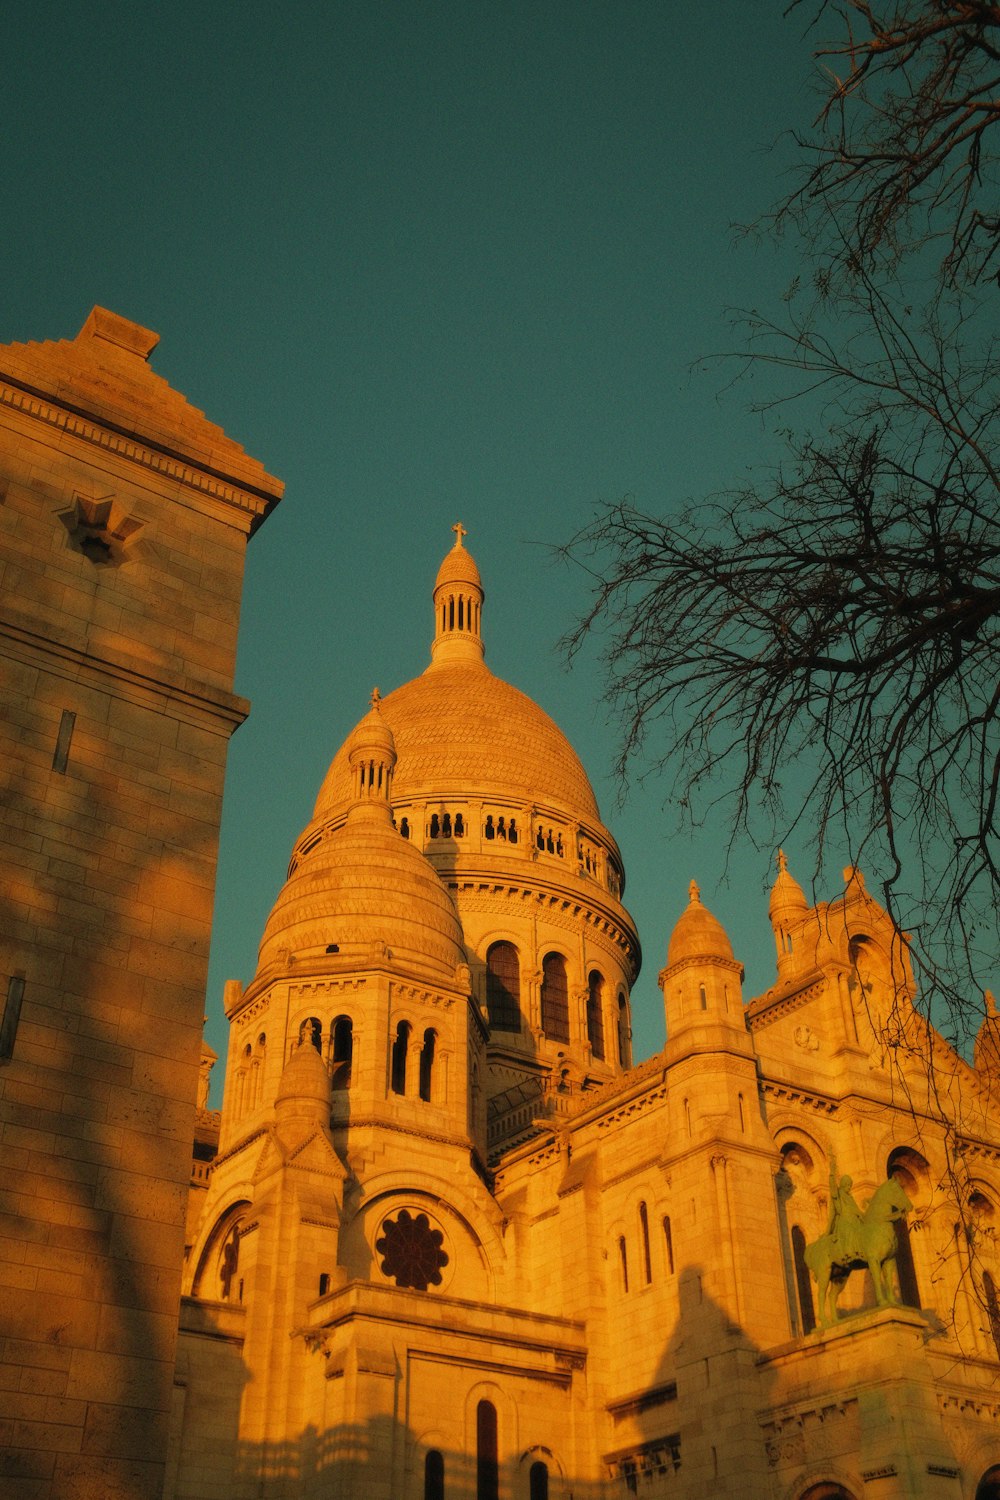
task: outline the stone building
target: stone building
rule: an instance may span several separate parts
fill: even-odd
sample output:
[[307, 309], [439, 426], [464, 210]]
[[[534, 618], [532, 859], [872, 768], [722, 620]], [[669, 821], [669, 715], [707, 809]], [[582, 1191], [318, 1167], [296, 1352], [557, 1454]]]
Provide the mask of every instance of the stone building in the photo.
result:
[[[628, 1000], [641, 960], [620, 856], [577, 755], [541, 708], [490, 672], [483, 655], [483, 584], [459, 528], [433, 587], [435, 635], [428, 669], [372, 706], [334, 757], [263, 934], [255, 976], [225, 991], [230, 1034], [217, 1148], [203, 1131], [192, 1188], [166, 1500], [349, 1496], [375, 1500], [543, 1500], [547, 1497], [767, 1497], [771, 1500], [995, 1500], [1000, 1494], [1000, 1316], [995, 1235], [1000, 1205], [1000, 1110], [994, 1095], [1000, 1024], [989, 1002], [971, 1067], [919, 1019], [906, 947], [854, 868], [836, 898], [812, 907], [781, 858], [769, 904], [778, 975], [765, 995], [743, 996], [741, 963], [695, 886], [669, 937], [661, 979], [668, 1039], [663, 1053], [633, 1065]], [[871, 1269], [837, 1275], [835, 1253], [861, 1223]], [[820, 1306], [807, 1257], [824, 1279], [834, 1260], [833, 1300]]]
[[149, 368], [155, 333], [97, 307], [75, 339], [0, 347], [0, 799], [3, 899], [0, 912], [0, 1488], [4, 1500], [157, 1500], [162, 1491], [224, 765], [228, 741], [249, 707], [231, 691], [246, 541], [281, 496], [281, 484]]
[[[769, 907], [778, 973], [765, 995], [744, 996], [740, 962], [694, 886], [670, 936], [653, 935], [668, 1028], [665, 1050], [635, 1066], [630, 1053], [630, 996], [641, 958], [620, 856], [577, 755], [545, 713], [485, 665], [482, 582], [459, 528], [433, 588], [435, 638], [428, 670], [372, 705], [332, 762], [263, 935], [256, 975], [225, 990], [230, 1029], [221, 1116], [206, 1109], [211, 1052], [199, 1043], [225, 745], [248, 708], [231, 687], [245, 541], [279, 498], [281, 485], [149, 369], [154, 334], [98, 308], [75, 340], [0, 348], [0, 532], [4, 905], [0, 914], [0, 1497], [10, 1500], [609, 1500], [616, 1496], [782, 1500], [997, 1500], [1000, 1495], [998, 1257], [1000, 1020], [989, 996], [971, 1067], [919, 1019], [905, 944], [852, 868], [836, 897], [813, 907], [780, 859]], [[820, 1304], [817, 1285], [848, 1244], [871, 1257]]]

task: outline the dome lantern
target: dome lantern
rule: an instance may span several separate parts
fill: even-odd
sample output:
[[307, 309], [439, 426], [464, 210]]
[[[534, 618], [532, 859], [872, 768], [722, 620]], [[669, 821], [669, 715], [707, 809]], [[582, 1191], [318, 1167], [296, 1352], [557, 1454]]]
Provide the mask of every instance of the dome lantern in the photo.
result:
[[484, 594], [478, 569], [472, 556], [464, 547], [463, 538], [467, 533], [461, 522], [456, 522], [453, 528], [456, 536], [455, 545], [446, 555], [438, 571], [433, 594], [435, 614], [435, 634], [431, 650], [432, 664], [462, 660], [482, 660], [485, 654], [481, 633], [481, 619]]
[[397, 757], [392, 731], [382, 717], [380, 709], [381, 699], [379, 689], [374, 687], [370, 701], [370, 710], [353, 731], [346, 748], [352, 783], [352, 803], [348, 817], [356, 818], [361, 811], [384, 822], [391, 822], [391, 783]]

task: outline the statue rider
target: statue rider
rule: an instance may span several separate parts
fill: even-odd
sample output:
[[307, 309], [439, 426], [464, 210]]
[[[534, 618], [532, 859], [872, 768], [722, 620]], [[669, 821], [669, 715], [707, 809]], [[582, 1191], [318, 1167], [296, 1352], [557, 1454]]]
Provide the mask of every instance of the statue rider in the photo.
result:
[[831, 1158], [829, 1214], [827, 1232], [844, 1258], [858, 1258], [861, 1254], [861, 1229], [862, 1213], [852, 1193], [853, 1180], [848, 1174], [837, 1180], [836, 1160]]

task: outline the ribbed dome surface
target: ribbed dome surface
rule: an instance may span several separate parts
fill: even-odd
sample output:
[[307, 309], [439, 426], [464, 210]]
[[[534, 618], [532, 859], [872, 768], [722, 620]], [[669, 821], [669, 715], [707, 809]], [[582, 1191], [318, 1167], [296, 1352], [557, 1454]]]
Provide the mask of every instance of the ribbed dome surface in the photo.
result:
[[463, 584], [471, 584], [481, 589], [482, 585], [479, 570], [471, 554], [464, 546], [458, 545], [447, 552], [439, 568], [435, 583], [435, 589], [444, 584], [458, 583]]
[[[393, 792], [394, 803], [424, 796], [489, 795], [558, 804], [585, 820], [600, 821], [596, 800], [585, 771], [569, 742], [547, 714], [522, 692], [495, 676], [480, 659], [437, 663], [381, 700], [381, 715], [392, 730], [398, 755]], [[334, 759], [321, 788], [314, 811], [314, 819], [328, 819], [346, 809], [352, 791], [345, 744]], [[464, 549], [452, 549], [451, 558]]]
[[292, 955], [322, 955], [335, 943], [340, 956], [362, 965], [388, 951], [398, 964], [450, 980], [465, 956], [459, 919], [452, 899], [427, 859], [388, 824], [353, 817], [342, 827], [319, 841], [303, 858], [282, 889], [266, 924], [260, 947], [259, 970], [282, 960], [283, 950]]
[[718, 958], [734, 961], [734, 954], [726, 932], [718, 920], [701, 902], [697, 886], [692, 881], [690, 904], [675, 925], [669, 941], [667, 956], [667, 967], [689, 958], [707, 959]]

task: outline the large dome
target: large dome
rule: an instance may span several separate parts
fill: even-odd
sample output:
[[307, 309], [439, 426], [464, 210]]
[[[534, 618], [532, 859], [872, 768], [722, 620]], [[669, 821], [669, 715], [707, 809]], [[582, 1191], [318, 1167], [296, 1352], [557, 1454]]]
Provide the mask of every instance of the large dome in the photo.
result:
[[[549, 716], [526, 695], [494, 675], [479, 658], [435, 662], [421, 675], [383, 698], [380, 710], [394, 737], [398, 756], [393, 793], [394, 803], [458, 792], [555, 805], [588, 822], [599, 822], [598, 805], [586, 774], [570, 743]], [[352, 793], [346, 744], [334, 759], [321, 788], [313, 818], [324, 821], [345, 811]]]
[[[457, 796], [536, 804], [592, 825], [601, 822], [596, 800], [586, 773], [570, 744], [548, 715], [523, 693], [494, 675], [485, 665], [481, 626], [484, 593], [478, 568], [463, 543], [464, 527], [455, 525], [456, 541], [439, 568], [434, 588], [435, 630], [431, 663], [423, 674], [390, 693], [381, 703], [382, 717], [393, 733], [398, 758], [393, 795], [393, 805]], [[351, 800], [348, 742], [333, 759], [314, 808], [314, 824], [339, 820]]]

